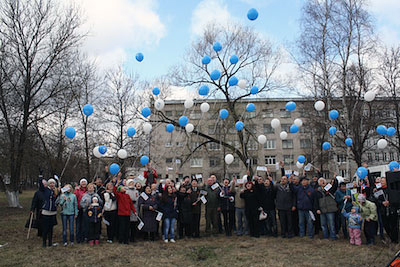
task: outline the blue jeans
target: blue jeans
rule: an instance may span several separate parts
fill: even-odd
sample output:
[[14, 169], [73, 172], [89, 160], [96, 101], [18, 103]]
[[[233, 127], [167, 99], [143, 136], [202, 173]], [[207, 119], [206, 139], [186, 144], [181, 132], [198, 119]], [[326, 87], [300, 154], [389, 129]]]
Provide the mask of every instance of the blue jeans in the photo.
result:
[[70, 242], [74, 242], [74, 215], [67, 215], [61, 214], [63, 231], [62, 230], [63, 239], [63, 243], [67, 243], [67, 224], [68, 222], [70, 238]]
[[245, 232], [247, 228], [247, 220], [245, 214], [245, 209], [243, 208], [236, 208], [236, 217], [238, 226], [237, 231], [237, 235], [243, 235]]
[[305, 235], [305, 229], [307, 223], [307, 228], [308, 236], [311, 238], [313, 238], [314, 232], [313, 222], [309, 213], [309, 210], [298, 210], [299, 222], [299, 233], [300, 237], [304, 237]]
[[321, 213], [320, 216], [321, 226], [323, 233], [324, 238], [332, 238], [330, 239], [335, 240], [337, 239], [335, 229], [335, 213], [333, 212], [329, 212], [331, 213]]
[[170, 234], [170, 239], [174, 239], [174, 234], [176, 218], [165, 218], [164, 221], [164, 240], [168, 240], [168, 234]]

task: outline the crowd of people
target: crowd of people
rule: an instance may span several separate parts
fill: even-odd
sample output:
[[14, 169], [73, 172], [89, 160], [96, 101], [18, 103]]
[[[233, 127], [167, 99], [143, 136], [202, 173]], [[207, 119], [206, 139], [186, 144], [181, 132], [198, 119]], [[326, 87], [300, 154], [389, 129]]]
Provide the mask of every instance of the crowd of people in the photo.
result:
[[203, 185], [197, 179], [187, 176], [179, 183], [167, 178], [161, 182], [155, 170], [149, 163], [144, 174], [144, 184], [131, 176], [124, 178], [121, 172], [104, 180], [100, 178], [90, 183], [83, 177], [77, 186], [67, 184], [62, 187], [58, 179], [39, 180], [39, 189], [35, 194], [32, 202], [31, 213], [35, 216], [38, 223], [38, 234], [43, 240], [43, 247], [53, 246], [53, 228], [57, 223], [58, 205], [60, 209], [62, 225], [62, 237], [64, 246], [68, 246], [68, 234], [70, 245], [87, 242], [92, 246], [99, 244], [103, 223], [106, 227], [106, 243], [112, 243], [116, 241], [122, 244], [128, 244], [139, 239], [154, 241], [160, 238], [166, 243], [176, 243], [175, 239], [192, 238], [200, 238], [200, 223], [202, 206], [205, 207], [205, 232], [203, 236], [218, 235], [223, 233], [227, 236], [236, 235], [249, 235], [253, 237], [267, 236], [287, 238], [307, 236], [311, 239], [321, 231], [324, 239], [337, 240], [340, 235], [354, 245], [362, 245], [361, 237], [363, 228], [367, 245], [375, 245], [377, 233], [383, 240], [387, 240], [386, 235], [390, 238], [391, 242], [398, 243], [398, 214], [400, 207], [389, 202], [386, 179], [377, 177], [375, 181], [370, 177], [347, 184], [335, 178], [328, 183], [317, 170], [316, 174], [310, 179], [305, 173], [301, 176], [291, 175], [286, 177], [283, 163], [281, 163], [282, 177], [275, 182], [268, 174], [264, 177], [247, 175], [241, 179], [235, 178], [224, 178], [220, 184], [215, 175], [211, 175]]

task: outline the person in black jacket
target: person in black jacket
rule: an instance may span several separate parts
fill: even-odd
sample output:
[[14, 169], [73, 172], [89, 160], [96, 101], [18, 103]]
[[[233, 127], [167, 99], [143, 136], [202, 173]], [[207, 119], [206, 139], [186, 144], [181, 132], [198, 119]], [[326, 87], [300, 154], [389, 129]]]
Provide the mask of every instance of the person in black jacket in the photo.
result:
[[241, 191], [240, 197], [244, 199], [245, 201], [245, 212], [248, 223], [250, 234], [250, 236], [258, 238], [260, 237], [259, 228], [259, 209], [261, 206], [260, 202], [260, 198], [256, 191], [254, 190], [254, 186], [253, 182], [249, 181], [245, 184], [245, 189], [242, 193]]
[[200, 237], [200, 225], [201, 207], [200, 192], [200, 188], [198, 187], [198, 183], [196, 179], [193, 179], [191, 185], [191, 192], [190, 196], [193, 204], [192, 205], [192, 224], [191, 222], [192, 228], [192, 233], [193, 237], [198, 238]]
[[235, 215], [235, 210], [234, 193], [231, 192], [229, 184], [229, 179], [225, 178], [223, 182], [223, 186], [221, 187], [220, 198], [220, 206], [224, 221], [224, 227], [226, 236], [231, 236], [233, 228]]
[[266, 220], [260, 223], [261, 225], [261, 233], [271, 236], [277, 237], [277, 227], [276, 220], [275, 203], [276, 191], [271, 182], [272, 178], [267, 178], [264, 183], [262, 177], [257, 176], [257, 182], [255, 186], [256, 190], [259, 194], [261, 198], [261, 205], [264, 211], [267, 215]]
[[31, 211], [32, 217], [35, 213], [36, 217], [36, 224], [38, 231], [37, 236], [42, 236], [42, 225], [41, 221], [42, 219], [41, 215], [42, 207], [44, 203], [44, 199], [43, 190], [40, 190], [40, 186], [41, 184], [45, 187], [47, 187], [47, 181], [42, 178], [44, 177], [39, 177], [38, 184], [39, 189], [36, 191], [32, 200], [31, 207]]
[[191, 191], [190, 187], [186, 192], [186, 188], [184, 186], [180, 186], [179, 191], [177, 194], [178, 217], [179, 222], [178, 231], [180, 240], [181, 239], [185, 237], [191, 237], [191, 232], [192, 212], [192, 204], [193, 204], [192, 200], [190, 196], [191, 192]]
[[59, 190], [55, 180], [51, 178], [48, 181], [48, 185], [46, 188], [42, 183], [40, 189], [42, 192], [44, 201], [43, 202], [41, 214], [42, 216], [42, 226], [43, 248], [47, 247], [46, 246], [46, 242], [48, 239], [48, 245], [49, 247], [53, 246], [52, 240], [53, 234], [53, 228], [57, 223], [56, 217], [57, 213], [56, 200], [58, 196]]
[[288, 183], [288, 180], [286, 176], [282, 176], [281, 180], [279, 184], [275, 185], [276, 191], [276, 207], [278, 210], [278, 214], [281, 227], [281, 234], [282, 238], [286, 237], [291, 238], [294, 236], [293, 226], [296, 222], [293, 221], [292, 214], [296, 209], [296, 198]]

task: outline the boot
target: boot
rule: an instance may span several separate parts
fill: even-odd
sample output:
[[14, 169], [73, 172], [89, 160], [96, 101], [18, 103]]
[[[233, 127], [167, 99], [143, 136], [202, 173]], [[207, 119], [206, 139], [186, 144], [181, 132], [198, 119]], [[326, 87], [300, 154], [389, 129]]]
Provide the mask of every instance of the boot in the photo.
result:
[[92, 240], [90, 240], [89, 243], [90, 246], [93, 246], [94, 245], [94, 241]]
[[99, 245], [99, 240], [95, 240], [95, 245]]

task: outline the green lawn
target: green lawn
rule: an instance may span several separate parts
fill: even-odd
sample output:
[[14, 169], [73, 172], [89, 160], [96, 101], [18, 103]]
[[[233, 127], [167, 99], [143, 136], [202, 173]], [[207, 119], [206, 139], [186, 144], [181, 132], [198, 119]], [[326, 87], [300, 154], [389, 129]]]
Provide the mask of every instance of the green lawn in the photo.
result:
[[[6, 207], [7, 204], [4, 193], [0, 193], [0, 244], [9, 243], [4, 247], [0, 248], [0, 266], [94, 266], [150, 266], [280, 266], [385, 266], [387, 263], [400, 248], [399, 246], [381, 244], [369, 247], [365, 245], [359, 247], [351, 246], [345, 239], [333, 242], [316, 238], [312, 241], [307, 238], [298, 238], [288, 239], [264, 237], [258, 239], [247, 237], [234, 237], [227, 238], [223, 236], [197, 239], [179, 240], [174, 244], [165, 244], [161, 241], [151, 242], [140, 241], [130, 245], [108, 244], [103, 242], [97, 247], [90, 247], [86, 244], [67, 247], [41, 248], [41, 241], [36, 235], [36, 230], [34, 229], [29, 240], [26, 239], [27, 230], [24, 226], [29, 214], [30, 201], [34, 192], [24, 192], [21, 196], [21, 203], [24, 209], [11, 209]], [[54, 242], [61, 242], [61, 222], [58, 217], [59, 224], [55, 227]], [[204, 225], [200, 228], [204, 231]]]

